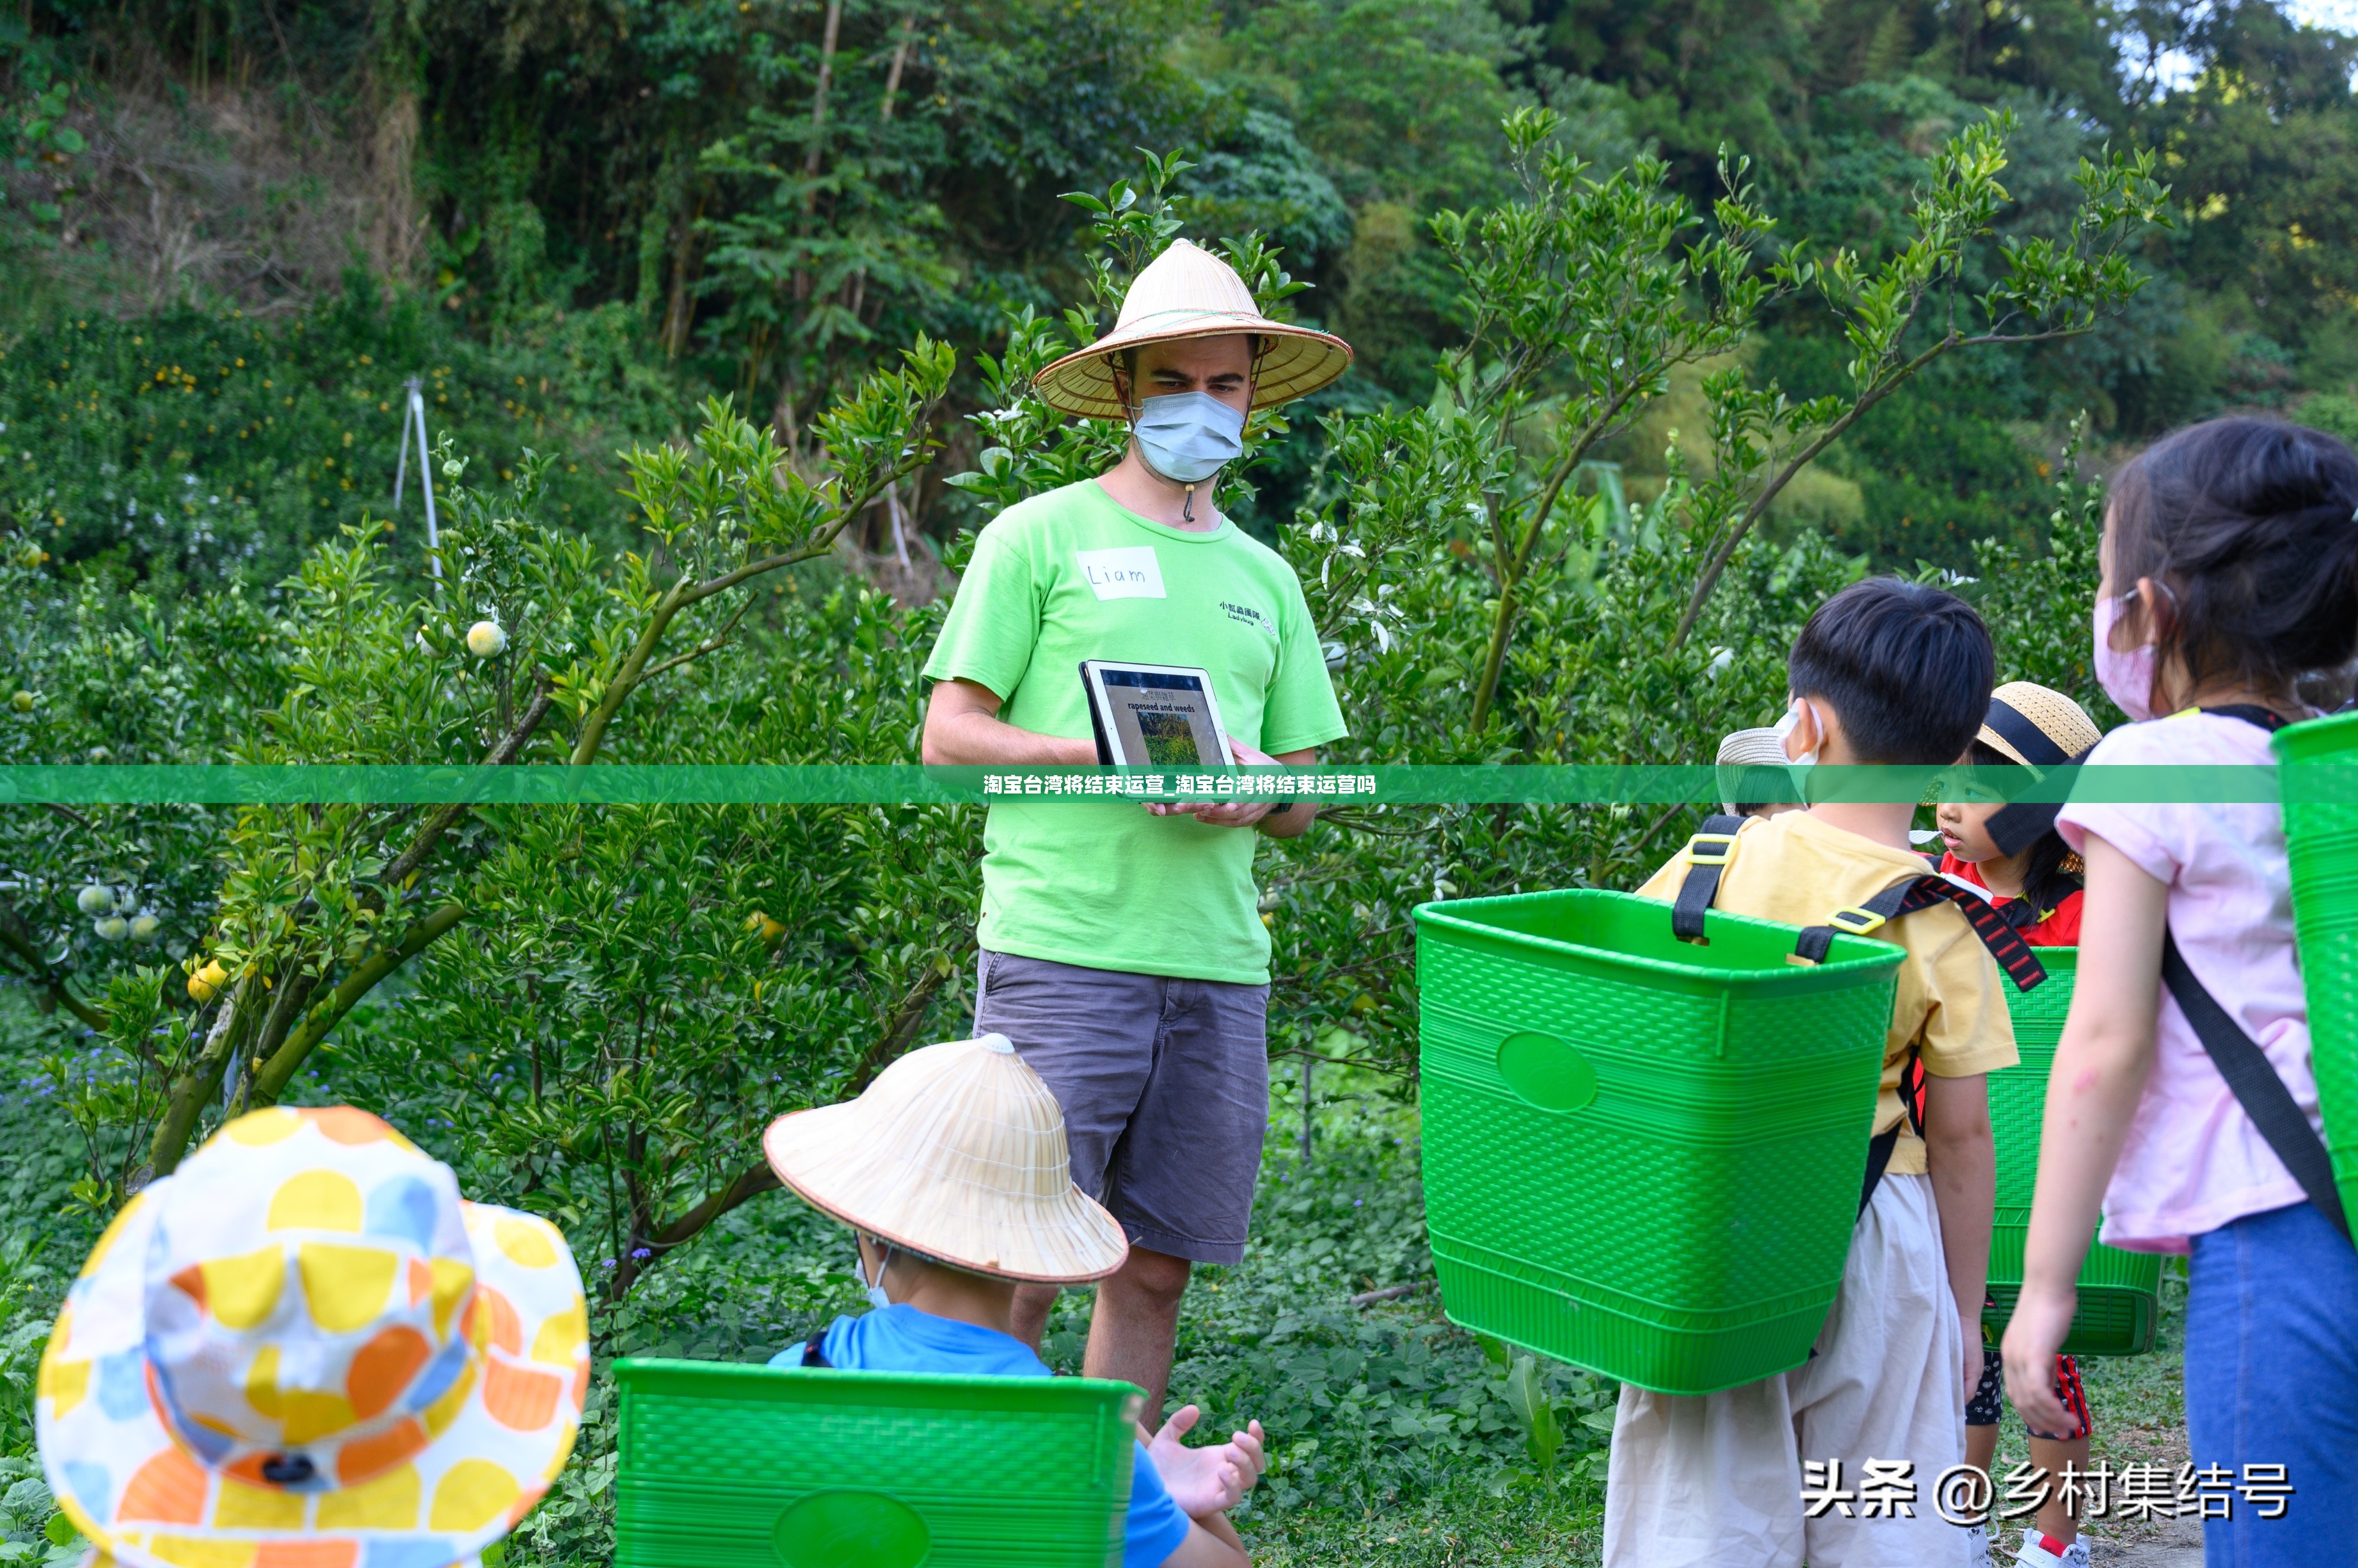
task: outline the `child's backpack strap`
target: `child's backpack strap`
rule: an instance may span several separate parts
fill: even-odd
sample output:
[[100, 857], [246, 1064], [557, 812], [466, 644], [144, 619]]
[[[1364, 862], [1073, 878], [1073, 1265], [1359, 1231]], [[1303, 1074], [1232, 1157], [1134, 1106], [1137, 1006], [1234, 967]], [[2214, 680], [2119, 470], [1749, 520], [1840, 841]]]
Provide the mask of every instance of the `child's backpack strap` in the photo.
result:
[[1672, 904], [1673, 934], [1682, 941], [1698, 941], [1704, 936], [1704, 913], [1712, 905], [1744, 819], [1740, 816], [1716, 813], [1708, 816], [1689, 844], [1691, 865]]
[[808, 1336], [804, 1346], [804, 1359], [801, 1365], [806, 1368], [832, 1369], [832, 1364], [824, 1354], [822, 1343], [828, 1328], [824, 1326]]
[[1946, 901], [1956, 905], [2018, 990], [2026, 991], [2045, 981], [2046, 971], [2019, 933], [1993, 903], [1936, 873], [1895, 882], [1861, 904], [1837, 910], [1822, 925], [1804, 928], [1795, 946], [1795, 955], [1812, 963], [1823, 962], [1836, 932], [1866, 936], [1890, 921]]
[[[1946, 901], [1955, 904], [2019, 989], [2027, 990], [2045, 981], [2046, 971], [2019, 934], [1990, 903], [1938, 874], [1898, 881], [1861, 904], [1834, 911], [1825, 924], [1804, 928], [1795, 945], [1796, 956], [1814, 964], [1825, 959], [1837, 931], [1866, 936], [1892, 920]], [[1704, 914], [1714, 898], [1741, 819], [1714, 815], [1692, 841], [1690, 870], [1673, 906], [1673, 929], [1682, 939], [1693, 940], [1703, 935]], [[1921, 1136], [1924, 1123], [1925, 1076], [1920, 1055], [1911, 1048], [1902, 1065], [1898, 1087], [1906, 1124]], [[1901, 1124], [1870, 1139], [1859, 1207], [1865, 1213], [1896, 1149]]]
[[2244, 1113], [2303, 1190], [2310, 1202], [2347, 1238], [2351, 1233], [2326, 1147], [2263, 1051], [2195, 976], [2166, 926], [2161, 964], [2162, 980]]

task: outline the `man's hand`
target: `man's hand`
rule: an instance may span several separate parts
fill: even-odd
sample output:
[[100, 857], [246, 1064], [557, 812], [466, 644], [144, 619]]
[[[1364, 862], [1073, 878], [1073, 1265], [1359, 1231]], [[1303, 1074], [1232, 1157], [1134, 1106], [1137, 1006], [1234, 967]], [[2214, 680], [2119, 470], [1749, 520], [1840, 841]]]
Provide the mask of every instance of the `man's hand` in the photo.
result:
[[1148, 1454], [1175, 1503], [1191, 1518], [1200, 1519], [1231, 1509], [1257, 1482], [1267, 1466], [1264, 1433], [1259, 1421], [1249, 1421], [1248, 1431], [1236, 1433], [1226, 1444], [1188, 1449], [1180, 1440], [1200, 1419], [1199, 1407], [1190, 1404], [1170, 1416], [1147, 1446]]
[[[1276, 802], [1242, 800], [1221, 802], [1148, 803], [1148, 813], [1159, 816], [1193, 815], [1206, 826], [1251, 827], [1271, 813]], [[1236, 762], [1248, 766], [1264, 767], [1282, 765], [1274, 758], [1231, 738], [1229, 747]]]
[[[1289, 811], [1272, 816], [1280, 803], [1264, 801], [1148, 803], [1144, 809], [1157, 816], [1194, 815], [1204, 825], [1220, 827], [1261, 827], [1261, 831], [1277, 838], [1293, 838], [1306, 828], [1315, 810], [1315, 803], [1297, 798]], [[1274, 757], [1230, 738], [1229, 745], [1234, 761], [1248, 767], [1308, 766], [1315, 762], [1315, 750], [1304, 750]]]

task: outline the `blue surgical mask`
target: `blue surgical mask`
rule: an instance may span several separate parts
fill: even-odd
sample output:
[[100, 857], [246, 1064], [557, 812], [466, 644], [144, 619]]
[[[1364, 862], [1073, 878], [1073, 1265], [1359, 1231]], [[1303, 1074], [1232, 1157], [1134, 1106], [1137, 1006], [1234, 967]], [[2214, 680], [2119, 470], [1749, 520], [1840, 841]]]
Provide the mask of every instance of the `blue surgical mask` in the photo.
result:
[[1148, 397], [1140, 406], [1131, 428], [1142, 459], [1151, 470], [1174, 482], [1189, 485], [1200, 483], [1242, 455], [1246, 415], [1207, 392], [1191, 391]]

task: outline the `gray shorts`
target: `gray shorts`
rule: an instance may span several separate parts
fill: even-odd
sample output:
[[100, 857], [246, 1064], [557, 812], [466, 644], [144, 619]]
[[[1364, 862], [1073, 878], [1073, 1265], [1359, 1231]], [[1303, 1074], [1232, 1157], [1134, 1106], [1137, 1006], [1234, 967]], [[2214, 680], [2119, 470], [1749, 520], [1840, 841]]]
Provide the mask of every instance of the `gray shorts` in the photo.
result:
[[1133, 1245], [1195, 1261], [1232, 1265], [1242, 1260], [1268, 1116], [1267, 987], [1104, 970], [985, 950], [979, 955], [976, 1033], [1004, 1033], [1055, 1094], [1065, 1118], [1073, 1179], [1110, 1210]]

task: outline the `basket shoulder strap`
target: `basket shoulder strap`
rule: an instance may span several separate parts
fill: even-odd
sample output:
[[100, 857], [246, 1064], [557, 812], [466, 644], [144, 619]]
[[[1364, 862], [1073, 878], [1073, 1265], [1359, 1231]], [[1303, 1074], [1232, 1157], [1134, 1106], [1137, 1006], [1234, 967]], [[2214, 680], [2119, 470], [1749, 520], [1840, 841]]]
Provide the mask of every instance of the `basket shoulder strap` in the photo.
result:
[[2161, 978], [2243, 1110], [2318, 1209], [2346, 1237], [2351, 1234], [2326, 1147], [2263, 1052], [2193, 973], [2170, 934], [2165, 930]]
[[1716, 812], [1707, 816], [1689, 843], [1690, 867], [1672, 904], [1673, 934], [1682, 941], [1699, 941], [1704, 936], [1704, 914], [1713, 904], [1744, 818]]
[[831, 1369], [833, 1365], [825, 1355], [823, 1349], [823, 1341], [828, 1329], [824, 1326], [810, 1335], [805, 1343], [803, 1367], [806, 1368]]
[[1866, 935], [1895, 919], [1945, 901], [1955, 904], [2018, 990], [2026, 991], [2045, 981], [2046, 971], [2022, 936], [1994, 904], [1937, 874], [1897, 881], [1860, 904], [1835, 911], [1824, 924], [1804, 928], [1795, 946], [1795, 954], [1812, 964], [1824, 961], [1836, 933]]

